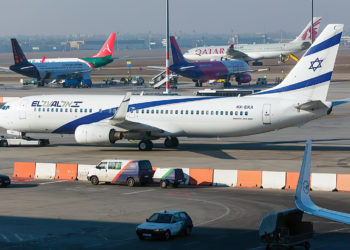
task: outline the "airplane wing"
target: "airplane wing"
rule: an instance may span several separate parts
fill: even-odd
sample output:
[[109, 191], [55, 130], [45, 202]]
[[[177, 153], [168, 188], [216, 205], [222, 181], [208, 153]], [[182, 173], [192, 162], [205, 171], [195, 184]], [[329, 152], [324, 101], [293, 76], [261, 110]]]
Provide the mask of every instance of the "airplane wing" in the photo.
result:
[[0, 71], [3, 72], [13, 72], [7, 67], [0, 67]]
[[114, 57], [111, 59], [116, 60], [150, 60], [159, 59], [163, 59], [166, 57], [164, 56], [153, 56], [137, 57], [132, 57], [127, 56], [123, 57]]
[[165, 71], [166, 69], [166, 67], [158, 66], [148, 66], [141, 69], [147, 70], [154, 71]]
[[235, 51], [234, 46], [232, 43], [228, 49], [227, 48], [226, 55], [227, 57], [233, 59], [238, 59], [245, 60], [250, 57], [246, 54], [238, 50], [236, 50]]
[[162, 131], [161, 129], [145, 124], [134, 122], [127, 119], [127, 113], [130, 109], [129, 105], [130, 99], [132, 93], [128, 92], [124, 97], [122, 102], [112, 118], [110, 119], [109, 123], [112, 125], [127, 131]]
[[297, 187], [295, 195], [295, 203], [298, 209], [306, 213], [316, 216], [339, 222], [341, 223], [350, 224], [350, 214], [340, 212], [326, 209], [320, 207], [313, 203], [311, 199], [309, 194], [310, 190], [310, 179], [311, 157], [311, 145], [312, 141], [308, 140], [306, 144], [305, 149], [304, 156], [301, 168]]

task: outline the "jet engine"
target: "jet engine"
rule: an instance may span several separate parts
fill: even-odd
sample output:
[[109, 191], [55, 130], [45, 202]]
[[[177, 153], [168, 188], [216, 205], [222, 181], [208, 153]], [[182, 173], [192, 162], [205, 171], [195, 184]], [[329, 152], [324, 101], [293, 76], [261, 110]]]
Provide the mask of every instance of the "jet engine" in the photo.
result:
[[244, 74], [238, 74], [240, 75], [236, 76], [236, 79], [235, 79], [237, 83], [249, 83], [251, 81], [251, 77], [250, 74], [246, 73], [242, 73]]
[[81, 125], [76, 128], [75, 133], [75, 139], [77, 143], [84, 144], [99, 144], [104, 145], [113, 144], [118, 140], [122, 139], [124, 135], [120, 132], [114, 131], [116, 130], [112, 127], [104, 125], [89, 124], [87, 125]]

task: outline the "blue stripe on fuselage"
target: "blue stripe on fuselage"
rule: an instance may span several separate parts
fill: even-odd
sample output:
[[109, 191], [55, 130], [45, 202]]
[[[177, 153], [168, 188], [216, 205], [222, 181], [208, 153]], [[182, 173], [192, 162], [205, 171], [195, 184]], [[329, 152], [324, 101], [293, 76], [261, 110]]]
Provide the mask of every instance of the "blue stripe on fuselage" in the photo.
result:
[[285, 92], [299, 89], [315, 85], [331, 80], [332, 72], [327, 72], [329, 73], [326, 73], [317, 77], [313, 78], [300, 82], [287, 86], [275, 89], [264, 91], [266, 92], [260, 92], [252, 95], [258, 95], [276, 93]]
[[[106, 109], [101, 112], [97, 112], [77, 119], [70, 122], [56, 129], [53, 133], [74, 133], [75, 129], [79, 126], [84, 124], [88, 124], [98, 122], [105, 119], [110, 118], [115, 114], [109, 111], [115, 109], [116, 111], [118, 107], [114, 108]], [[211, 99], [224, 98], [226, 97], [199, 97], [195, 98], [185, 98], [165, 100], [151, 101], [142, 103], [130, 104], [127, 111], [147, 108], [159, 106], [171, 104], [181, 103], [195, 101], [207, 100]]]
[[307, 56], [318, 52], [329, 48], [336, 45], [340, 43], [340, 38], [341, 40], [342, 33], [340, 33], [324, 41], [319, 44], [312, 46], [304, 56]]

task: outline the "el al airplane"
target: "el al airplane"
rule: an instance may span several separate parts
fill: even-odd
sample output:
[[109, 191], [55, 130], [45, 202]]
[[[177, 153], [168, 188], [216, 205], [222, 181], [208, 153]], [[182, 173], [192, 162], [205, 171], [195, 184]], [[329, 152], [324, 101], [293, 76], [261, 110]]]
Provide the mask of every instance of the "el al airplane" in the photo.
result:
[[4, 105], [0, 111], [0, 126], [8, 130], [26, 133], [32, 132], [43, 133], [74, 134], [76, 141], [81, 144], [112, 144], [121, 139], [139, 140], [139, 150], [151, 150], [153, 146], [152, 140], [165, 138], [165, 147], [176, 147], [179, 143], [177, 137], [235, 137], [262, 133], [297, 125], [302, 124], [329, 114], [334, 106], [345, 103], [350, 102], [350, 98], [336, 101], [326, 101], [328, 90], [343, 29], [343, 24], [332, 24], [327, 26], [321, 34], [283, 81], [275, 87], [245, 97], [161, 96], [132, 96], [130, 92], [124, 96], [112, 95], [45, 95], [24, 97]]
[[[168, 68], [173, 72], [184, 77], [189, 78], [196, 82], [196, 86], [202, 86], [202, 83], [212, 80], [216, 81], [221, 79], [226, 80], [223, 87], [228, 87], [231, 85], [229, 81], [233, 75], [238, 84], [251, 82], [251, 77], [249, 72], [253, 72], [257, 70], [251, 70], [249, 66], [246, 62], [241, 60], [217, 61], [195, 62], [190, 62], [186, 61], [176, 41], [175, 37], [171, 36], [170, 39], [172, 54], [173, 64]], [[165, 68], [163, 67], [151, 66], [147, 69], [158, 69], [164, 72]], [[258, 69], [261, 71], [266, 69]]]
[[[45, 82], [50, 81], [72, 78], [87, 81], [91, 84], [90, 72], [97, 68], [104, 66], [112, 62], [113, 60], [112, 56], [116, 34], [112, 33], [98, 53], [90, 57], [82, 58], [60, 58], [46, 59], [45, 57], [42, 59], [35, 59], [27, 60], [23, 52], [16, 39], [11, 39], [12, 46], [15, 64], [10, 66], [10, 70], [28, 77], [35, 78], [41, 82], [40, 85], [43, 86]], [[8, 69], [1, 67], [2, 70], [8, 71]]]
[[[239, 44], [235, 45], [219, 46], [199, 47], [188, 50], [184, 55], [185, 59], [196, 61], [221, 60], [225, 59], [238, 59], [246, 61], [255, 61], [252, 66], [261, 66], [262, 62], [257, 61], [262, 59], [279, 58], [286, 58], [289, 54], [305, 50], [309, 48], [311, 44], [311, 20], [308, 25], [304, 29], [296, 39], [288, 43], [259, 44]], [[317, 34], [321, 21], [321, 17], [314, 17], [313, 21], [314, 33], [314, 38], [316, 38]]]
[[350, 225], [350, 214], [340, 212], [326, 209], [320, 207], [313, 203], [310, 197], [309, 190], [310, 192], [310, 179], [311, 157], [311, 140], [308, 140], [306, 144], [305, 149], [303, 160], [300, 172], [299, 177], [298, 183], [295, 195], [295, 202], [298, 209], [306, 213], [316, 216], [343, 223]]

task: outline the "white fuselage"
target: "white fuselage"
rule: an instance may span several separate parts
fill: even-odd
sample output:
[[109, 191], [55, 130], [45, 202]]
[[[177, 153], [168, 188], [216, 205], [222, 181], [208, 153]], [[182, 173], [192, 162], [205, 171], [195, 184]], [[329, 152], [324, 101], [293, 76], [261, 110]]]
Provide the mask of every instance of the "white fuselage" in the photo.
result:
[[36, 67], [39, 72], [41, 79], [65, 79], [66, 77], [75, 73], [78, 74], [86, 73], [92, 70], [92, 67], [85, 61], [81, 59], [77, 58], [56, 58], [52, 59], [45, 59], [43, 63], [41, 59], [35, 59], [27, 60], [31, 63]]
[[[315, 111], [309, 111], [299, 110], [294, 107], [298, 104], [293, 100], [285, 100], [278, 98], [268, 98], [261, 96], [231, 97], [196, 97], [190, 96], [186, 97], [174, 96], [132, 96], [129, 104], [129, 108], [126, 116], [127, 120], [147, 126], [158, 128], [158, 132], [151, 132], [154, 137], [176, 136], [199, 137], [230, 137], [248, 135], [266, 132], [310, 121], [326, 114], [327, 109], [319, 109]], [[79, 125], [95, 123], [108, 125], [111, 118], [122, 101], [124, 96], [108, 95], [47, 95], [25, 97], [7, 104], [6, 110], [0, 108], [0, 126], [8, 130], [28, 132], [72, 134]]]
[[[282, 55], [286, 55], [304, 50], [307, 48], [305, 42], [299, 42], [295, 41], [288, 43], [264, 44], [240, 44], [234, 45], [234, 50], [244, 53], [235, 59], [239, 59], [247, 61], [265, 59], [278, 58]], [[228, 57], [227, 52], [229, 45], [224, 46], [217, 46], [199, 47], [188, 50], [184, 55], [185, 58], [189, 60], [196, 61], [221, 60]]]

